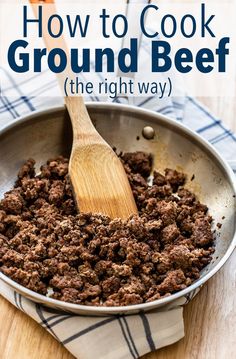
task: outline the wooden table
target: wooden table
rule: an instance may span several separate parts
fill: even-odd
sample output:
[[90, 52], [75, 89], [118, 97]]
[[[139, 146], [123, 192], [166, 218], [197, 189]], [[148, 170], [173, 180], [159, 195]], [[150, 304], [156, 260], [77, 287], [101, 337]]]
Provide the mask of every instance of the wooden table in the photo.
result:
[[[142, 359], [221, 359], [235, 357], [236, 349], [236, 255], [236, 251], [226, 264], [204, 287], [194, 300], [185, 308], [184, 313], [185, 326], [186, 334], [184, 339], [173, 345], [147, 355]], [[73, 359], [74, 357], [64, 348], [49, 334], [35, 322], [6, 301], [0, 296], [0, 358], [5, 359]], [[221, 118], [223, 118], [229, 127], [236, 131], [236, 120], [234, 116], [236, 113], [236, 97], [234, 98], [205, 98], [200, 100], [206, 103], [211, 110]]]

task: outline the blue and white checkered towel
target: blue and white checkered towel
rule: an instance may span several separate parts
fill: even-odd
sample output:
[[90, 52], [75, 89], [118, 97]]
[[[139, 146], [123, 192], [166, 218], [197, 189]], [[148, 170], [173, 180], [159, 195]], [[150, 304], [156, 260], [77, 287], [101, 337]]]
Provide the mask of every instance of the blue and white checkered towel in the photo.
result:
[[[181, 339], [184, 335], [182, 308], [192, 298], [182, 298], [169, 307], [146, 314], [142, 313], [130, 316], [94, 317], [87, 317], [63, 313], [49, 309], [34, 303], [18, 294], [0, 280], [0, 293], [14, 305], [30, 316], [46, 329], [78, 359], [118, 359], [137, 358], [149, 352], [171, 344]], [[212, 115], [200, 104], [192, 98], [180, 93], [181, 97], [167, 98], [159, 100], [155, 97], [134, 98], [132, 104], [154, 110], [182, 122], [187, 126], [194, 130], [214, 145], [228, 161], [233, 160], [236, 152], [236, 137], [232, 132], [225, 128], [221, 121]], [[20, 82], [16, 83], [13, 77], [3, 69], [0, 69], [1, 73], [0, 120], [0, 128], [9, 124], [12, 120], [36, 110], [43, 109], [62, 104], [62, 97], [53, 97], [50, 95], [59, 93], [56, 80], [52, 78], [48, 81], [47, 71], [32, 78], [24, 76]], [[124, 102], [126, 99], [116, 98], [114, 102]], [[90, 100], [99, 100], [96, 96], [91, 96]], [[43, 92], [44, 97], [40, 96]]]

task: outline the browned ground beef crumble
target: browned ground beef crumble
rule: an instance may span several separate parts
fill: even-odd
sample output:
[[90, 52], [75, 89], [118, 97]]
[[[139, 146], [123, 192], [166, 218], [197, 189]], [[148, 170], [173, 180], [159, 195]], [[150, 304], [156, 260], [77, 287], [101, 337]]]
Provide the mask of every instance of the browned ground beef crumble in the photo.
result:
[[6, 193], [0, 204], [0, 271], [22, 285], [32, 290], [59, 300], [79, 304], [98, 306], [119, 306], [149, 302], [176, 292], [188, 286], [199, 277], [200, 270], [210, 262], [214, 238], [211, 229], [212, 218], [207, 214], [208, 209], [196, 199], [195, 195], [183, 187], [186, 179], [184, 174], [167, 168], [164, 175], [154, 170], [153, 186], [148, 185], [147, 181], [152, 168], [152, 156], [141, 152], [120, 154], [120, 156], [130, 182], [140, 215], [124, 220], [118, 219], [112, 220], [108, 217], [96, 214], [77, 214], [68, 174], [68, 159], [61, 157], [50, 160], [41, 167], [41, 174], [36, 177], [34, 168], [35, 160], [29, 159], [20, 170], [14, 189]]

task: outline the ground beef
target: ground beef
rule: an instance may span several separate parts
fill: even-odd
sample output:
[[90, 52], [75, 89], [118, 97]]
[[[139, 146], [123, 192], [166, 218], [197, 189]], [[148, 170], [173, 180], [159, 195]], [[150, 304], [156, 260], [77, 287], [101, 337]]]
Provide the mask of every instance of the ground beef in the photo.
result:
[[41, 173], [36, 176], [34, 166], [36, 161], [29, 159], [21, 168], [14, 188], [6, 194], [0, 202], [0, 270], [6, 275], [27, 288], [59, 300], [73, 303], [97, 306], [116, 306], [136, 304], [152, 301], [176, 292], [188, 286], [199, 277], [201, 269], [210, 262], [214, 240], [211, 226], [212, 218], [207, 214], [208, 208], [199, 202], [194, 194], [184, 188], [186, 178], [184, 174], [168, 168], [164, 173], [153, 171], [153, 185], [148, 185], [152, 167], [152, 155], [141, 152], [121, 154], [119, 155], [126, 171], [139, 211], [139, 215], [135, 215], [126, 220], [116, 219], [112, 220], [105, 215], [77, 213], [68, 174], [68, 159], [61, 157], [50, 160], [41, 167]]

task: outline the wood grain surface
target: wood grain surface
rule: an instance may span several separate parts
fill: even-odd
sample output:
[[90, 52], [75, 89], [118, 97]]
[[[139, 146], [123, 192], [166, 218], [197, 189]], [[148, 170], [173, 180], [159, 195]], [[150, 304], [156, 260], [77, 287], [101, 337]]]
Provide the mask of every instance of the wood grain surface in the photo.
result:
[[[224, 267], [208, 282], [197, 296], [184, 310], [185, 329], [186, 333], [185, 338], [173, 345], [147, 355], [142, 358], [144, 359], [218, 359], [231, 358], [235, 357], [236, 349], [236, 257], [236, 251], [234, 253]], [[49, 334], [35, 322], [17, 309], [0, 296], [0, 359], [73, 359], [74, 357], [64, 348]], [[236, 110], [236, 98], [205, 98], [201, 99], [213, 112], [225, 121], [230, 128], [236, 131], [236, 122], [235, 118]]]

